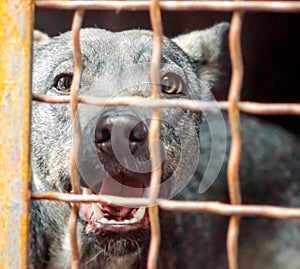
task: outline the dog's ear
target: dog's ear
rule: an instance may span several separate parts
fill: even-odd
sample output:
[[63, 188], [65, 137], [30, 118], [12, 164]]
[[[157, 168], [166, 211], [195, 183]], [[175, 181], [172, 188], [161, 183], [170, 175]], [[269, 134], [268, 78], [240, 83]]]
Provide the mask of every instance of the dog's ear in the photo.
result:
[[[199, 64], [199, 74], [201, 80], [207, 82], [210, 87], [214, 90], [221, 87], [223, 88], [228, 86], [224, 80], [225, 79], [230, 77], [230, 71], [229, 50], [228, 41], [229, 23], [223, 22], [216, 25], [210, 28], [203, 30], [194, 31], [190, 33], [181, 35], [173, 39], [172, 40], [193, 59]], [[222, 85], [216, 83], [222, 80]]]

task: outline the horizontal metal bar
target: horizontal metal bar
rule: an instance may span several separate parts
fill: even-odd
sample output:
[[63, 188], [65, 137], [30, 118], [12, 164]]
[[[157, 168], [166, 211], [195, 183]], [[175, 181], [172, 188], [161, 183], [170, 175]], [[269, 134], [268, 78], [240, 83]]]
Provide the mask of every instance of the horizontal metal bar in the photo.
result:
[[[160, 6], [162, 10], [168, 10], [170, 11], [179, 10], [183, 11], [198, 10], [232, 11], [236, 10], [253, 11], [278, 12], [300, 12], [300, 1], [243, 1], [236, 2], [230, 1], [160, 1]], [[50, 0], [35, 0], [35, 6], [40, 7], [67, 9], [87, 9], [126, 10], [136, 11], [137, 10], [148, 10], [150, 6], [150, 1], [96, 1], [98, 0], [90, 1], [72, 1]]]
[[[210, 101], [205, 101], [190, 99], [145, 99], [141, 97], [119, 97], [109, 98], [101, 97], [83, 96], [79, 96], [78, 99], [80, 103], [98, 106], [129, 106], [127, 105], [138, 107], [153, 109], [161, 107], [164, 108], [179, 108], [197, 111], [201, 110], [215, 112], [219, 110], [227, 110], [229, 106], [229, 102], [227, 101], [214, 102]], [[268, 103], [246, 102], [239, 102], [238, 105], [239, 109], [244, 112], [263, 115], [300, 115], [300, 103]], [[32, 100], [54, 104], [66, 104], [70, 102], [70, 96], [50, 96], [34, 94]]]
[[[161, 209], [172, 211], [193, 211], [206, 212], [229, 216], [233, 215], [258, 216], [276, 218], [300, 218], [300, 208], [296, 208], [264, 205], [233, 205], [219, 202], [203, 201], [191, 201], [169, 200], [158, 199], [157, 201]], [[37, 192], [31, 194], [31, 199], [41, 199], [58, 200], [64, 202], [77, 202], [88, 203], [93, 202], [97, 203], [115, 204], [133, 207], [149, 205], [149, 198], [128, 198], [112, 196], [96, 195], [83, 195], [67, 194], [56, 192], [49, 192], [47, 193]]]

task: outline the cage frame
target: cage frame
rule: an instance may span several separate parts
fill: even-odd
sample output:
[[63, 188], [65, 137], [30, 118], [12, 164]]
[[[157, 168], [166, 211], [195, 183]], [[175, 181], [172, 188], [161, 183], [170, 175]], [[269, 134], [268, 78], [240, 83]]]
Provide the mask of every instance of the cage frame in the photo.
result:
[[[21, 162], [22, 166], [18, 173], [17, 177], [22, 187], [19, 191], [11, 192], [16, 175], [11, 172], [14, 168], [12, 162], [9, 164], [3, 185], [8, 195], [0, 198], [0, 207], [6, 209], [10, 206], [9, 201], [16, 200], [21, 202], [16, 215], [24, 225], [20, 231], [19, 227], [8, 226], [8, 220], [11, 216], [9, 209], [0, 219], [3, 228], [2, 233], [3, 238], [10, 234], [21, 235], [18, 239], [14, 236], [20, 251], [20, 259], [15, 259], [15, 248], [10, 248], [8, 243], [0, 244], [0, 249], [5, 250], [0, 257], [0, 261], [4, 268], [11, 268], [12, 260], [16, 260], [14, 268], [26, 268], [26, 262], [28, 219], [29, 198], [34, 199], [48, 199], [69, 202], [73, 202], [69, 225], [70, 238], [72, 247], [72, 269], [79, 268], [80, 261], [76, 237], [76, 221], [78, 209], [78, 203], [107, 201], [107, 196], [88, 196], [80, 194], [78, 176], [75, 169], [71, 169], [71, 180], [74, 194], [52, 193], [29, 193], [28, 184], [30, 176], [29, 166], [30, 98], [30, 49], [32, 44], [33, 14], [34, 6], [43, 7], [75, 10], [72, 28], [72, 33], [74, 64], [74, 72], [71, 96], [47, 96], [32, 94], [32, 100], [56, 104], [61, 103], [70, 103], [73, 117], [75, 117], [78, 103], [97, 105], [121, 106], [128, 105], [142, 106], [134, 103], [142, 99], [134, 97], [118, 98], [110, 101], [105, 98], [94, 98], [78, 96], [79, 83], [82, 71], [79, 34], [85, 9], [149, 10], [154, 37], [152, 62], [159, 63], [161, 50], [162, 26], [160, 15], [160, 10], [210, 10], [232, 12], [229, 41], [232, 70], [228, 101], [218, 102], [218, 106], [224, 110], [228, 110], [232, 137], [228, 169], [228, 181], [231, 204], [227, 204], [218, 202], [166, 201], [158, 199], [158, 191], [151, 193], [148, 199], [124, 198], [109, 197], [111, 203], [138, 205], [152, 205], [158, 201], [158, 206], [150, 206], [151, 240], [148, 261], [148, 269], [156, 268], [160, 239], [158, 209], [186, 211], [207, 212], [230, 216], [227, 237], [228, 264], [230, 269], [237, 269], [238, 234], [240, 218], [244, 216], [262, 216], [274, 218], [300, 218], [300, 208], [263, 205], [242, 205], [238, 174], [241, 145], [241, 140], [239, 124], [239, 116], [241, 111], [254, 114], [269, 115], [300, 115], [300, 103], [294, 103], [290, 104], [284, 103], [271, 104], [239, 101], [243, 78], [243, 65], [240, 38], [244, 12], [260, 11], [275, 12], [300, 12], [300, 1], [160, 1], [156, 0], [148, 1], [80, 1], [68, 0], [64, 1], [46, 0], [27, 1], [23, 0], [14, 0], [11, 6], [0, 3], [2, 13], [11, 12], [13, 16], [26, 18], [19, 25], [19, 32], [15, 28], [7, 30], [0, 37], [0, 44], [2, 51], [11, 44], [5, 40], [11, 38], [22, 41], [21, 45], [25, 54], [17, 58], [25, 68], [22, 74], [25, 82], [16, 90], [8, 86], [13, 79], [9, 70], [9, 59], [3, 59], [7, 65], [3, 68], [9, 79], [1, 85], [0, 94], [6, 94], [5, 89], [11, 94], [21, 93], [23, 97], [11, 103], [14, 108], [22, 108], [27, 112], [22, 114], [22, 128], [17, 137], [22, 139], [21, 147], [9, 143], [1, 147], [0, 163], [5, 163], [5, 154], [9, 155], [13, 161]], [[216, 109], [215, 104], [198, 100], [160, 100], [159, 95], [159, 89], [153, 86], [151, 100], [142, 105], [153, 110], [153, 118], [150, 130], [150, 140], [158, 139], [159, 127], [158, 121], [161, 108], [180, 108], [212, 111]], [[152, 172], [151, 187], [159, 186], [160, 173], [159, 169]], [[0, 106], [4, 116], [8, 116], [6, 100], [1, 99]], [[0, 129], [10, 128], [7, 122], [0, 116]], [[156, 82], [158, 73], [157, 69], [151, 71], [151, 81]], [[151, 160], [154, 161], [159, 149], [153, 148], [151, 152]], [[23, 24], [26, 26], [23, 35], [18, 35]], [[72, 153], [71, 160], [71, 167], [75, 167], [75, 159]], [[12, 10], [14, 6], [25, 7], [24, 12], [20, 9]], [[75, 135], [79, 136], [78, 126], [74, 125]], [[1, 132], [1, 138], [7, 137], [7, 133]], [[17, 116], [21, 114], [21, 110], [17, 109]], [[15, 47], [11, 47], [13, 52], [17, 51]], [[8, 148], [13, 146], [15, 152]]]

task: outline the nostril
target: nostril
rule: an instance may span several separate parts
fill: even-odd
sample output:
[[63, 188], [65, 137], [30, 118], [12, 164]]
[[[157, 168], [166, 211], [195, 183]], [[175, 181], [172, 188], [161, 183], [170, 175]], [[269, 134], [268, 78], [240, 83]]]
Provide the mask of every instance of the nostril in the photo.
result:
[[102, 128], [100, 129], [96, 129], [95, 134], [95, 143], [99, 144], [109, 142], [111, 139], [111, 134], [110, 130], [109, 130], [106, 128]]
[[139, 122], [131, 131], [129, 137], [129, 141], [132, 143], [142, 142], [146, 139], [148, 135], [148, 131], [146, 127], [143, 122]]
[[112, 148], [111, 141], [111, 133], [109, 129], [110, 128], [97, 128], [95, 132], [95, 142], [96, 148], [102, 151], [103, 152], [107, 153], [111, 152], [111, 146]]

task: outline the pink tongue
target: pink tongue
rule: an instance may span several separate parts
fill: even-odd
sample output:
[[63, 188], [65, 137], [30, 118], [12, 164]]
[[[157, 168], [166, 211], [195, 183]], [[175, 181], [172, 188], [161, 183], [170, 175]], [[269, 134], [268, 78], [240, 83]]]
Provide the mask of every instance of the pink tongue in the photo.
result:
[[123, 183], [118, 182], [115, 180], [111, 178], [104, 180], [101, 187], [100, 192], [101, 195], [108, 195], [126, 197], [143, 197], [143, 184], [137, 180], [131, 179], [123, 179]]

